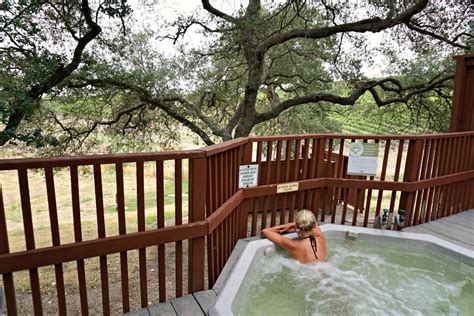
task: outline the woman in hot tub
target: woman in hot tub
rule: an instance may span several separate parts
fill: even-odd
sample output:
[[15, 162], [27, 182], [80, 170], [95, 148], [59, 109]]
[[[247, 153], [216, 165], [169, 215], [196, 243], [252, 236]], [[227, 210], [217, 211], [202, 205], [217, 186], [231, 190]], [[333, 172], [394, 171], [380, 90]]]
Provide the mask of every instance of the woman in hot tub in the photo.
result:
[[[276, 226], [262, 230], [262, 235], [277, 245], [287, 250], [293, 258], [304, 264], [317, 262], [325, 260], [327, 255], [325, 238], [317, 224], [315, 216], [310, 210], [302, 209], [295, 214], [295, 222]], [[291, 239], [281, 236], [282, 233], [298, 231], [299, 239]]]

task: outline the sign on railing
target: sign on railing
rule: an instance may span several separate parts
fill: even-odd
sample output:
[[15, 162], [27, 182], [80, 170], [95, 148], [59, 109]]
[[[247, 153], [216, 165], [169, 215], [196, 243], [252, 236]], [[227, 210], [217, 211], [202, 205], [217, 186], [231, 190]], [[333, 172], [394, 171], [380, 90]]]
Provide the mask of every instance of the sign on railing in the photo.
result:
[[289, 183], [279, 184], [277, 186], [277, 193], [285, 193], [289, 192], [298, 191], [299, 189], [299, 183], [297, 182], [291, 182], [293, 183]]
[[349, 144], [349, 153], [348, 168], [347, 175], [368, 176], [376, 176], [379, 150], [379, 143], [359, 143], [355, 142]]
[[257, 164], [254, 164], [250, 165], [242, 165], [240, 166], [239, 175], [239, 188], [244, 188], [253, 187], [257, 186], [258, 173], [258, 169], [259, 165]]

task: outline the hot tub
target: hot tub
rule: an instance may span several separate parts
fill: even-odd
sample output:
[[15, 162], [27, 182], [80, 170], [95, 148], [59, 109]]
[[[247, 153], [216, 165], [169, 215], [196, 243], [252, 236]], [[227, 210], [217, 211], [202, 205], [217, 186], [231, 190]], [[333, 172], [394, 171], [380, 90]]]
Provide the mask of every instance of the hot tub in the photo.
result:
[[[470, 314], [474, 309], [474, 252], [429, 235], [399, 232], [328, 224], [320, 227], [326, 236], [328, 247], [328, 258], [326, 262], [310, 265], [303, 265], [290, 258], [284, 250], [278, 249], [268, 240], [262, 239], [246, 242], [245, 246], [236, 248], [238, 259], [232, 267], [226, 267], [219, 278], [227, 278], [219, 290], [214, 306], [208, 311], [213, 315], [333, 314], [342, 315], [366, 314]], [[288, 234], [287, 238], [296, 238], [296, 234]], [[353, 233], [351, 238], [347, 238], [347, 231]], [[227, 275], [226, 270], [231, 272]]]

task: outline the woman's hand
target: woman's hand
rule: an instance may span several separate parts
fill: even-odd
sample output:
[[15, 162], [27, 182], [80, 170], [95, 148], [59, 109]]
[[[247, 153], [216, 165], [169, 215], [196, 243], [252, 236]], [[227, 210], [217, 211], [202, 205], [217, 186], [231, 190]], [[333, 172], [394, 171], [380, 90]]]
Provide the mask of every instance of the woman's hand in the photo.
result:
[[284, 224], [272, 227], [275, 231], [281, 234], [287, 232], [292, 232], [296, 231], [296, 228], [295, 223], [287, 223], [289, 224]]

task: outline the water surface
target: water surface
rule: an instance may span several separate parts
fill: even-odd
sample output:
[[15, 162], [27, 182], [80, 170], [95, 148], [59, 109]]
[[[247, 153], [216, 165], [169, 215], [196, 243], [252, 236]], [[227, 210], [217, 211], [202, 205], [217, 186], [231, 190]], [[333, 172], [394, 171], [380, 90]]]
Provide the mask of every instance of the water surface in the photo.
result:
[[328, 261], [321, 263], [304, 266], [289, 257], [283, 249], [270, 256], [262, 256], [247, 276], [238, 293], [233, 309], [236, 315], [320, 315], [401, 315], [474, 315], [474, 267], [464, 264], [441, 252], [427, 249], [415, 249], [403, 246], [403, 241], [395, 239], [380, 241], [347, 241], [333, 237], [328, 237]]

